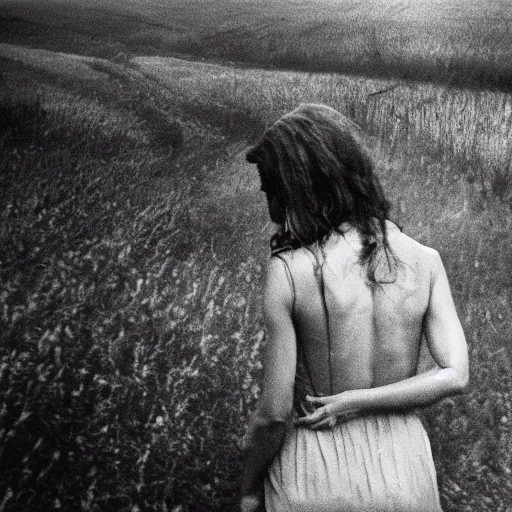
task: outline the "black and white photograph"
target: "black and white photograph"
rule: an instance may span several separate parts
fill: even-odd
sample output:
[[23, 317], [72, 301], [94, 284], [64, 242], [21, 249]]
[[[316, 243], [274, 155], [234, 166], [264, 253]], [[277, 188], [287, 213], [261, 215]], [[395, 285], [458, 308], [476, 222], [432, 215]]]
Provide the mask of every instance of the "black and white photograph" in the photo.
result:
[[510, 0], [0, 0], [0, 512], [512, 512], [512, 4]]

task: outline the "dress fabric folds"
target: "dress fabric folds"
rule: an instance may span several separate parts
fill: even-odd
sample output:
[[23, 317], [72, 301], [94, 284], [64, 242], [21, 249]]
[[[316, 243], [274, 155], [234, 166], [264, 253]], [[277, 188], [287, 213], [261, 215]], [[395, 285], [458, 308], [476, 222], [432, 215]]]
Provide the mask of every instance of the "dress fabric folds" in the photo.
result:
[[403, 413], [375, 414], [355, 418], [330, 429], [312, 430], [305, 427], [291, 427], [280, 451], [269, 468], [265, 481], [265, 505], [268, 512], [441, 512], [435, 472], [429, 440], [420, 419], [412, 412]]

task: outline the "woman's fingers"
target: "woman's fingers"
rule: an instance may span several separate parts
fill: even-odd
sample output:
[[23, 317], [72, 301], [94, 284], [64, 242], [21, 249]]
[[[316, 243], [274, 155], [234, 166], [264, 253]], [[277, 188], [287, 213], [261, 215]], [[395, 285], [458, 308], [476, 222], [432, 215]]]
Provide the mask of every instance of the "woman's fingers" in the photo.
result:
[[308, 426], [326, 417], [327, 412], [325, 408], [323, 407], [318, 409], [314, 412], [296, 420], [295, 424], [298, 425], [308, 425]]
[[329, 418], [324, 418], [317, 422], [311, 425], [310, 426], [311, 429], [316, 430], [320, 429], [331, 428], [335, 426], [336, 425], [336, 421], [334, 417], [327, 417]]
[[308, 428], [315, 430], [330, 428], [332, 428], [336, 426], [338, 422], [336, 417], [330, 415], [326, 417], [324, 417], [308, 425]]
[[296, 420], [294, 424], [306, 426], [309, 428], [316, 429], [328, 427], [332, 427], [338, 423], [348, 421], [359, 416], [358, 411], [344, 410], [332, 399], [335, 397], [311, 397], [310, 403], [313, 403], [313, 400], [320, 402], [320, 401], [324, 402], [328, 401], [330, 402], [319, 407], [313, 412], [306, 415]]
[[308, 395], [307, 394], [306, 399], [309, 403], [316, 404], [321, 404], [323, 405], [331, 402], [332, 401], [332, 397], [317, 397]]

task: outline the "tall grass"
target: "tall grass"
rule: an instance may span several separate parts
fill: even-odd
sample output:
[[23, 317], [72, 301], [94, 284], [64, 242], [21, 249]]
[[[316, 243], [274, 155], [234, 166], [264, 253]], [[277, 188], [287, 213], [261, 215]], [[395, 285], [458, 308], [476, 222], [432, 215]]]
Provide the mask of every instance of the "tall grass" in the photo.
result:
[[[77, 75], [73, 84], [12, 64], [11, 87], [3, 91], [0, 106], [8, 123], [1, 124], [0, 211], [0, 282], [0, 389], [3, 398], [0, 429], [0, 510], [229, 510], [236, 502], [240, 463], [239, 444], [259, 390], [259, 351], [264, 340], [259, 303], [269, 228], [255, 173], [242, 157], [247, 146], [267, 122], [303, 101], [325, 102], [350, 115], [368, 131], [385, 187], [395, 205], [394, 216], [411, 236], [441, 251], [470, 346], [472, 378], [468, 395], [446, 400], [424, 412], [438, 470], [445, 511], [506, 511], [512, 499], [510, 321], [511, 230], [509, 156], [511, 98], [507, 94], [448, 90], [439, 87], [296, 73], [252, 71], [159, 58], [139, 58], [127, 68], [99, 60], [86, 65], [107, 77], [91, 87], [89, 72]], [[20, 61], [31, 51], [18, 51]]]

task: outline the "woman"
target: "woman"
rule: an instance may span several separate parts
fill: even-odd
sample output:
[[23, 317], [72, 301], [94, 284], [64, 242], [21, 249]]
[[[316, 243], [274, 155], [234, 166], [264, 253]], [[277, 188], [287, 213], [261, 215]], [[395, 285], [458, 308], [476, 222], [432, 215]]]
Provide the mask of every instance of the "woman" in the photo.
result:
[[[437, 252], [412, 240], [388, 219], [390, 205], [385, 198], [357, 126], [335, 110], [323, 105], [302, 105], [273, 124], [247, 155], [248, 162], [257, 164], [272, 221], [281, 227], [272, 240], [264, 295], [267, 341], [263, 356], [264, 378], [261, 396], [246, 437], [241, 510], [340, 512], [355, 511], [432, 512], [441, 510], [429, 441], [423, 426], [412, 410], [463, 390], [468, 383], [468, 357], [465, 339], [453, 302], [443, 264]], [[423, 335], [438, 367], [417, 376], [420, 344]]]

